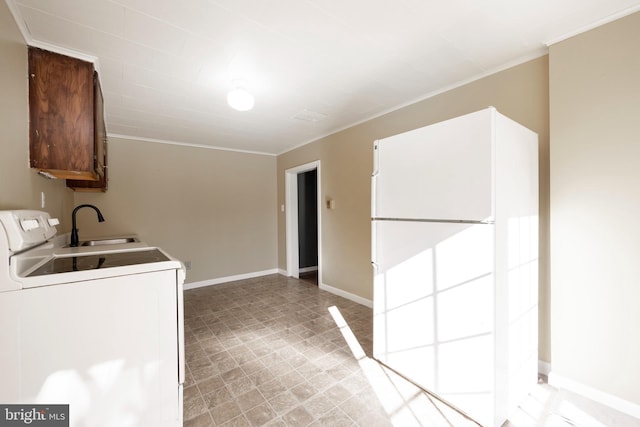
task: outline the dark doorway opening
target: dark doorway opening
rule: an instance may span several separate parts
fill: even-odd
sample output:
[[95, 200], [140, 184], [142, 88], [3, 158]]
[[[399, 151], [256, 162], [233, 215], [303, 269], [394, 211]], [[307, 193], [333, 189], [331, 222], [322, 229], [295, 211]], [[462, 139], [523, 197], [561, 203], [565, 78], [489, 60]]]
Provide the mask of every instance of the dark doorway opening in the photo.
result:
[[317, 285], [318, 261], [318, 237], [317, 196], [317, 169], [312, 170], [300, 173], [297, 176], [298, 186], [298, 242], [299, 276], [301, 280], [312, 282]]

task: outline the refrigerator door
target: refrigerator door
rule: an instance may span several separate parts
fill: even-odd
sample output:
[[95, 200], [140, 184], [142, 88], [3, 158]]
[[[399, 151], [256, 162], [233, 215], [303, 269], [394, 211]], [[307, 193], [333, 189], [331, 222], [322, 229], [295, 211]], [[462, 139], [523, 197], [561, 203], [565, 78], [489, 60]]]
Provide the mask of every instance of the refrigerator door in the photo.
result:
[[493, 219], [492, 177], [492, 121], [496, 112], [491, 108], [376, 141], [374, 145], [374, 168], [372, 184], [372, 217], [395, 218], [410, 218], [484, 221]]
[[494, 382], [494, 314], [494, 265], [493, 224], [475, 224], [387, 221], [373, 221], [374, 307], [374, 357], [424, 388], [433, 392], [486, 425], [492, 424]]

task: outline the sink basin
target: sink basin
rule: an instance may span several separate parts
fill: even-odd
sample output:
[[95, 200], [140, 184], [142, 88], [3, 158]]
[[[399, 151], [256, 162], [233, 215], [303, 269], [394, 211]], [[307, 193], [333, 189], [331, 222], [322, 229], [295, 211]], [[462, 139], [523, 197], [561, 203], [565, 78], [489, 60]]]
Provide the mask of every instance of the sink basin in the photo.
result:
[[124, 238], [116, 238], [100, 239], [84, 241], [80, 242], [79, 246], [92, 246], [111, 245], [131, 243], [138, 242], [138, 239], [133, 237], [128, 237]]

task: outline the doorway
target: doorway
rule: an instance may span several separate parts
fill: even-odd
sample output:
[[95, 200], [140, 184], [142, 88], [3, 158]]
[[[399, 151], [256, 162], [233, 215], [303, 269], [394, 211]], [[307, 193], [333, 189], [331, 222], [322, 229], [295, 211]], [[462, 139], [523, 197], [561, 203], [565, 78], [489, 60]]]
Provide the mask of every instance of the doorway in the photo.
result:
[[321, 263], [321, 205], [320, 201], [321, 189], [320, 160], [285, 170], [285, 177], [286, 235], [287, 275], [291, 277], [306, 279], [310, 277], [315, 278], [315, 284], [322, 284]]
[[317, 285], [317, 257], [318, 253], [317, 234], [317, 170], [314, 169], [309, 171], [298, 173], [297, 177], [298, 181], [298, 242], [299, 264], [299, 277], [300, 279]]

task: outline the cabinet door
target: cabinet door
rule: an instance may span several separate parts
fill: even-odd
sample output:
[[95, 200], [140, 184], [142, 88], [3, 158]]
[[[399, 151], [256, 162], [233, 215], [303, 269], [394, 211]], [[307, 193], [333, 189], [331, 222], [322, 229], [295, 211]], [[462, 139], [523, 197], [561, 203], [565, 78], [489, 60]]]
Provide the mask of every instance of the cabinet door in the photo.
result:
[[35, 48], [29, 48], [29, 92], [30, 114], [30, 165], [60, 178], [97, 180], [98, 176], [95, 170], [94, 125], [94, 87], [93, 64], [66, 56]]
[[94, 72], [94, 135], [96, 158], [95, 157], [96, 169], [99, 179], [96, 181], [67, 179], [66, 186], [75, 191], [91, 192], [100, 191], [105, 192], [108, 186], [107, 157], [107, 138], [104, 117], [103, 97], [99, 80], [98, 74]]

